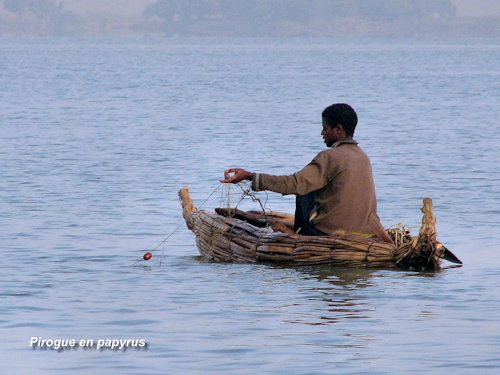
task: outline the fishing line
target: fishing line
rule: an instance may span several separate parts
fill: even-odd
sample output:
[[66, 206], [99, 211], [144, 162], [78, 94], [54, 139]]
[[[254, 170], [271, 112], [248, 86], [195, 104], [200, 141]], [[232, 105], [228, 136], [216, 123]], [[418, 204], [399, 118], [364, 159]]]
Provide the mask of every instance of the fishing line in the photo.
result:
[[241, 184], [236, 185], [242, 190], [242, 194], [240, 199], [238, 203], [236, 204], [235, 209], [236, 210], [238, 206], [239, 206], [246, 196], [250, 197], [253, 202], [258, 202], [265, 217], [267, 221], [267, 218], [266, 207], [268, 199], [268, 194], [266, 190], [265, 192], [266, 198], [263, 204], [261, 200], [255, 193], [251, 192], [251, 188], [250, 184], [241, 183]]
[[[246, 196], [250, 197], [253, 202], [258, 202], [264, 215], [267, 219], [266, 207], [268, 199], [268, 193], [266, 192], [266, 198], [263, 204], [259, 197], [251, 191], [251, 186], [247, 183], [241, 182], [236, 185], [241, 189], [242, 193], [232, 193], [231, 188], [232, 184], [224, 183], [220, 183], [198, 207], [200, 210], [205, 204], [215, 193], [222, 185], [220, 200], [220, 206], [225, 206], [230, 209], [231, 205], [231, 196], [236, 195], [240, 197], [238, 202], [235, 206], [235, 211], [243, 201]], [[154, 252], [161, 248], [162, 252], [160, 259], [160, 267], [164, 256], [165, 245], [172, 235], [176, 233], [179, 228], [186, 224], [182, 220], [168, 236], [163, 239], [157, 246], [150, 251], [145, 253], [142, 259], [137, 260], [133, 265], [135, 266], [138, 262], [150, 260]]]
[[[163, 256], [164, 258], [164, 253], [165, 245], [168, 240], [181, 226], [185, 225], [185, 221], [181, 221], [170, 234], [161, 241], [155, 248], [150, 251], [145, 253], [142, 259], [137, 260], [133, 265], [134, 267], [138, 262], [150, 260], [152, 256], [152, 253], [159, 249], [161, 246], [162, 248], [162, 254], [160, 260], [160, 265], [161, 267]], [[219, 182], [219, 184], [210, 194], [200, 205], [198, 208], [201, 209], [204, 205], [223, 184]]]

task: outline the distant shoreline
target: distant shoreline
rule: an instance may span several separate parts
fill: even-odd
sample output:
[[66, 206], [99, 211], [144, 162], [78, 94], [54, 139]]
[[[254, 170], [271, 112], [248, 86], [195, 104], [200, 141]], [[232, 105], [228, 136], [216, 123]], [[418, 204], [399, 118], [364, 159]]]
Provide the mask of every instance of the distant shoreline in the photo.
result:
[[140, 15], [122, 18], [116, 15], [99, 15], [87, 16], [65, 11], [42, 17], [38, 17], [30, 13], [19, 15], [0, 9], [0, 37], [22, 37], [45, 36], [78, 37], [213, 37], [221, 38], [238, 37], [260, 38], [265, 37], [307, 37], [361, 39], [367, 38], [376, 39], [406, 38], [412, 40], [428, 40], [477, 38], [500, 39], [500, 17], [428, 17], [421, 19], [399, 19], [391, 20], [375, 19], [366, 19], [362, 17], [310, 20], [269, 19], [261, 23], [252, 19], [214, 18], [176, 20], [152, 16], [148, 17]]

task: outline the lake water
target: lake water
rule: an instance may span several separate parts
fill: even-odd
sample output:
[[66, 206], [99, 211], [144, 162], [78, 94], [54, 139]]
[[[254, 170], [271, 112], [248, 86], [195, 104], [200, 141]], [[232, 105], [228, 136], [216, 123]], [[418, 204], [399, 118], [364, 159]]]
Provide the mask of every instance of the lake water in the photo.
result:
[[[488, 41], [444, 42], [349, 42], [318, 39], [174, 39], [140, 40], [0, 39], [0, 252], [0, 373], [11, 374], [359, 374], [499, 373], [500, 369], [500, 194], [499, 121], [500, 43]], [[225, 168], [237, 166], [264, 173], [289, 174], [301, 168], [323, 149], [320, 112], [333, 102], [348, 102], [358, 111], [359, 122], [355, 137], [372, 160], [382, 223], [387, 227], [402, 222], [418, 231], [422, 198], [433, 197], [439, 239], [461, 259], [465, 266], [431, 273], [322, 267], [280, 267], [206, 262], [199, 258], [193, 235], [184, 225], [176, 192], [188, 183], [197, 206], [215, 192], [203, 207], [209, 210], [227, 203], [227, 192], [217, 183]], [[95, 340], [94, 347], [78, 346], [60, 351], [30, 347], [30, 338]], [[95, 348], [100, 339], [143, 339], [147, 347], [116, 350]], [[293, 197], [259, 193], [267, 208], [293, 212]], [[140, 261], [145, 251], [157, 248], [149, 262]], [[238, 187], [231, 188], [231, 204], [238, 203]], [[241, 207], [258, 209], [258, 204], [245, 201]]]

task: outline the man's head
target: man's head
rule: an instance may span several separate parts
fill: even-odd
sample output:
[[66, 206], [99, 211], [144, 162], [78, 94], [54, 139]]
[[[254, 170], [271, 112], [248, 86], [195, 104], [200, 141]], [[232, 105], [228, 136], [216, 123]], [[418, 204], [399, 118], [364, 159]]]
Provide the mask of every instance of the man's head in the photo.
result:
[[337, 103], [325, 108], [322, 114], [323, 129], [322, 134], [326, 144], [329, 148], [337, 141], [339, 140], [352, 138], [358, 121], [356, 113], [352, 107], [347, 104], [341, 103]]

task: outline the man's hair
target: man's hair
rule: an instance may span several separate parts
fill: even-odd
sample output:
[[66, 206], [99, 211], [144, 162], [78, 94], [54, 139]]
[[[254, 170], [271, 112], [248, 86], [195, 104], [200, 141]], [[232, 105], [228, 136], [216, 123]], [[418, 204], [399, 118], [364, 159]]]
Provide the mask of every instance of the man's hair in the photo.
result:
[[357, 115], [353, 108], [347, 104], [343, 103], [338, 103], [330, 106], [324, 109], [322, 113], [322, 117], [327, 125], [331, 127], [335, 127], [339, 124], [342, 126], [348, 137], [352, 137], [354, 133], [358, 120]]

